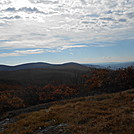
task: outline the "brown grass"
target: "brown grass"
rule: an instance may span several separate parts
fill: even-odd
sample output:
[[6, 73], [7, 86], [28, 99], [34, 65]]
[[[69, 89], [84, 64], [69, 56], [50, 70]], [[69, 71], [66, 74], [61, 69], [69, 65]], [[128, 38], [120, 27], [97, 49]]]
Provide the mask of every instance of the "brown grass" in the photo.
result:
[[[59, 124], [64, 123], [68, 124], [68, 126], [64, 127], [64, 133], [62, 130], [62, 134], [65, 134], [66, 130], [68, 134], [134, 134], [134, 94], [134, 90], [128, 90], [128, 91], [106, 95], [102, 95], [90, 97], [86, 97], [74, 99], [71, 101], [67, 101], [66, 104], [56, 105], [49, 108], [49, 110], [41, 110], [36, 112], [32, 112], [27, 114], [22, 114], [16, 117], [16, 122], [8, 124], [4, 127], [6, 127], [5, 131], [1, 132], [0, 133], [1, 134], [40, 134], [38, 133], [34, 133], [40, 128], [44, 128], [50, 126], [55, 126]], [[48, 131], [44, 134], [52, 134], [52, 133]], [[59, 134], [58, 130], [54, 133]]]

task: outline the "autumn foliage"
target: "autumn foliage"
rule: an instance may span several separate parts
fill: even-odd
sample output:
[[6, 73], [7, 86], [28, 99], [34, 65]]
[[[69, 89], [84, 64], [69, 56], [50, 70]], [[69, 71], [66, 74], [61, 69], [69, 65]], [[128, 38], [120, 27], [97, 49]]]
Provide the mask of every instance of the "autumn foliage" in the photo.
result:
[[31, 85], [26, 87], [16, 84], [9, 85], [4, 83], [5, 84], [0, 83], [0, 106], [1, 114], [5, 113], [5, 112], [21, 108], [39, 104], [43, 103], [65, 99], [69, 99], [73, 97], [85, 96], [90, 94], [91, 93], [97, 94], [106, 93], [116, 92], [129, 89], [134, 87], [134, 67], [129, 67], [127, 68], [115, 70], [105, 69], [91, 69], [91, 71], [83, 74], [81, 77], [76, 75], [76, 77], [74, 81], [74, 84], [69, 85], [61, 83], [62, 84], [53, 84], [51, 83], [45, 84], [41, 86], [35, 86]]
[[78, 91], [77, 90], [77, 89], [72, 88], [66, 85], [62, 85], [56, 86], [49, 84], [45, 86], [40, 90], [39, 95], [40, 100], [43, 102], [49, 101], [62, 99], [67, 98], [71, 96], [72, 96], [76, 95]]
[[22, 99], [13, 95], [13, 92], [9, 91], [1, 91], [0, 94], [0, 108], [1, 114], [7, 111], [15, 109], [21, 108], [25, 106]]
[[83, 77], [85, 80], [84, 86], [90, 91], [97, 91], [101, 90], [99, 91], [112, 92], [119, 91], [129, 89], [134, 87], [134, 67], [128, 67], [128, 68], [116, 70], [116, 71], [111, 70], [107, 69], [96, 69], [92, 70], [91, 74], [89, 75], [84, 75]]
[[89, 96], [72, 99], [60, 101], [57, 101], [57, 104], [54, 103], [54, 104], [50, 106], [46, 109], [43, 108], [42, 110], [30, 112], [28, 113], [20, 113], [20, 115], [14, 117], [13, 119], [15, 119], [12, 123], [8, 123], [4, 125], [4, 129], [0, 134], [41, 134], [43, 130], [44, 134], [133, 134], [134, 132], [134, 103], [133, 99], [134, 97], [134, 89], [130, 89], [132, 90], [127, 90], [122, 92], [109, 94], [105, 94], [96, 96]]

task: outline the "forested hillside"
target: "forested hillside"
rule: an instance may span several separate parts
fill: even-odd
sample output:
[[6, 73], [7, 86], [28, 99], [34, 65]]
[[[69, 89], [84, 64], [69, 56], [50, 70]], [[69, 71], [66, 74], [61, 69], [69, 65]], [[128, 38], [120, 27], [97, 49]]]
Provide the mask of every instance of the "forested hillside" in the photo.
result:
[[[30, 83], [31, 80], [29, 75], [27, 76], [26, 77], [26, 81], [29, 82], [27, 85], [17, 82], [8, 80], [4, 80], [0, 82], [0, 108], [1, 112], [0, 114], [2, 115], [6, 114], [6, 112], [13, 110], [31, 106], [49, 102], [77, 97], [92, 95], [95, 95], [105, 93], [110, 93], [117, 92], [129, 89], [134, 88], [134, 67], [128, 67], [128, 68], [116, 70], [117, 71], [106, 69], [100, 69], [90, 68], [90, 71], [86, 71], [82, 72], [77, 70], [71, 72], [73, 73], [67, 76], [69, 77], [66, 77], [64, 72], [64, 77], [60, 77], [61, 75], [62, 70], [59, 70], [59, 74], [57, 71], [56, 77], [54, 74], [52, 78], [51, 72], [47, 72], [49, 77], [51, 76], [51, 80], [48, 79], [48, 78], [43, 80], [48, 82], [42, 82], [43, 78], [37, 79], [40, 77], [32, 77], [33, 80], [38, 79], [39, 84], [36, 85], [36, 81], [33, 85], [33, 82]], [[15, 72], [13, 71], [6, 74], [7, 76], [11, 76], [14, 78], [13, 76]], [[23, 73], [28, 70], [18, 71], [16, 71], [22, 74], [20, 77], [22, 77]], [[38, 73], [38, 71], [34, 70], [34, 74]], [[18, 77], [17, 76], [16, 80], [20, 78]], [[67, 81], [69, 82], [65, 82], [65, 80]], [[42, 76], [44, 75], [39, 74]]]

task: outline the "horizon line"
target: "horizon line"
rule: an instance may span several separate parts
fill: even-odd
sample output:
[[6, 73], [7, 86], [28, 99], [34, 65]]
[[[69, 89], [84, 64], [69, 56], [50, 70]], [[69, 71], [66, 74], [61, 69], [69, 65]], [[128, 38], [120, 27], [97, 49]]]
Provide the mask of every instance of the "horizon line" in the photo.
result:
[[11, 66], [15, 66], [27, 64], [31, 64], [42, 63], [54, 65], [64, 64], [68, 63], [72, 63], [83, 64], [96, 64], [94, 65], [101, 64], [112, 64], [116, 63], [114, 64], [119, 63], [129, 63], [134, 62], [134, 61], [123, 61], [125, 62], [119, 61], [117, 61], [113, 62], [115, 61], [109, 62], [104, 62], [90, 63], [91, 62], [87, 63], [82, 63], [73, 61], [67, 62], [65, 62], [61, 63], [63, 62], [59, 63], [54, 63], [39, 61], [34, 61], [36, 62], [32, 61], [34, 62], [30, 61], [32, 62], [27, 62], [15, 64], [10, 65], [12, 64], [0, 64], [0, 65]]

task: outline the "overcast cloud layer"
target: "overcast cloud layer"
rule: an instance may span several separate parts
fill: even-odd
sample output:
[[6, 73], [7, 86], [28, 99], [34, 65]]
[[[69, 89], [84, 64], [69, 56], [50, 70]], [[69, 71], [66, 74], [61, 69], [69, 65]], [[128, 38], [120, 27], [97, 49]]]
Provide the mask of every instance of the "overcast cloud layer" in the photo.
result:
[[69, 48], [90, 47], [103, 47], [113, 45], [115, 45], [113, 41], [129, 39], [134, 39], [134, 0], [0, 0], [0, 50], [8, 49], [12, 49], [14, 52], [6, 53], [1, 53], [0, 57], [11, 56], [25, 55], [29, 54], [49, 52], [56, 52], [64, 50]]

